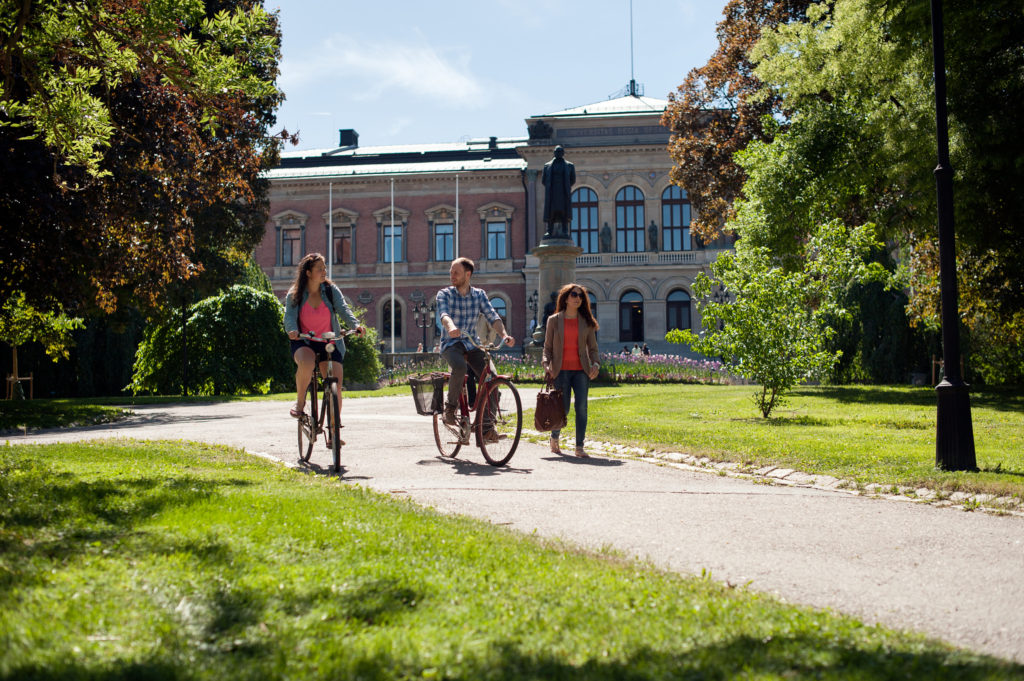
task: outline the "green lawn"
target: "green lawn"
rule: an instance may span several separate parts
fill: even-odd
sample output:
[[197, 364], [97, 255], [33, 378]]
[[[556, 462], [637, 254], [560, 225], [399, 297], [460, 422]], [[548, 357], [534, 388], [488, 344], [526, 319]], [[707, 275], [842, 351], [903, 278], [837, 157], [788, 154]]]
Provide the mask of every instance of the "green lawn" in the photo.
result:
[[[929, 388], [848, 386], [801, 388], [768, 420], [761, 418], [750, 400], [753, 386], [622, 385], [591, 388], [587, 437], [595, 440], [638, 445], [664, 451], [675, 451], [760, 467], [774, 465], [866, 483], [924, 486], [939, 490], [1009, 495], [1024, 499], [1024, 397], [1014, 393], [987, 393], [972, 395], [972, 420], [979, 473], [951, 473], [935, 470], [936, 397]], [[574, 415], [570, 412], [568, 429], [562, 433], [571, 437]]]
[[[131, 413], [131, 406], [148, 404], [203, 403], [222, 401], [294, 401], [294, 394], [279, 393], [267, 395], [228, 396], [121, 396], [88, 398], [44, 399], [25, 401], [0, 401], [0, 432], [17, 430], [94, 425], [116, 421], [124, 418]], [[410, 393], [408, 386], [393, 386], [374, 390], [346, 390], [345, 397], [350, 398], [404, 394]]]
[[770, 598], [701, 579], [665, 574], [611, 555], [588, 555], [464, 518], [447, 517], [321, 476], [304, 474], [215, 445], [119, 442], [0, 447], [0, 666], [0, 679], [544, 679], [1021, 679], [1024, 667], [961, 651], [912, 635], [864, 625], [852, 619], [782, 604]]
[[[674, 451], [744, 464], [756, 469], [770, 464], [858, 482], [929, 488], [946, 494], [958, 491], [1024, 498], [1024, 396], [1016, 392], [985, 392], [971, 395], [973, 428], [979, 472], [945, 473], [934, 468], [936, 403], [935, 391], [929, 388], [853, 386], [801, 388], [769, 419], [761, 419], [751, 400], [752, 386], [661, 384], [592, 386], [588, 439]], [[141, 397], [86, 400], [45, 400], [0, 403], [0, 431], [17, 428], [104, 422], [122, 417], [122, 410], [112, 405], [191, 401], [204, 402], [215, 398]], [[411, 398], [408, 386], [401, 385], [370, 391], [346, 391], [345, 398], [397, 395]], [[290, 393], [223, 399], [291, 401]], [[573, 437], [573, 413], [562, 436]], [[532, 424], [532, 411], [527, 403], [526, 425]]]

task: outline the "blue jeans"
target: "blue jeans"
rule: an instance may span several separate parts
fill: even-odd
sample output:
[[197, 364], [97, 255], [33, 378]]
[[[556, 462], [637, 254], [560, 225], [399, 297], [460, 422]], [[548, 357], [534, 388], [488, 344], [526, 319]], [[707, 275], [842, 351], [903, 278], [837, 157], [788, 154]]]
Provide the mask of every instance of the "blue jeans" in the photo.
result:
[[[584, 371], [575, 370], [571, 371], [561, 370], [554, 382], [555, 387], [562, 390], [564, 409], [567, 416], [569, 412], [572, 397], [570, 391], [575, 395], [575, 438], [577, 447], [583, 447], [588, 417], [587, 412], [587, 404], [590, 379]], [[550, 437], [556, 439], [560, 436], [561, 430], [553, 430]]]

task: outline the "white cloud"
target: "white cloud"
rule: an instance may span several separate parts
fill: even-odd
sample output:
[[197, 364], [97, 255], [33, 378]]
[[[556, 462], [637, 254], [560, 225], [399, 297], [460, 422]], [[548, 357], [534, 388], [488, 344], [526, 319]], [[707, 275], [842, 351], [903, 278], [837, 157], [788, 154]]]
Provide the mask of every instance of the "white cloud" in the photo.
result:
[[470, 71], [468, 53], [449, 50], [442, 52], [429, 45], [411, 45], [407, 43], [364, 42], [341, 35], [336, 35], [324, 42], [315, 56], [282, 61], [282, 72], [279, 83], [286, 93], [292, 88], [301, 88], [312, 84], [344, 94], [356, 101], [376, 100], [388, 96], [417, 97], [446, 103], [459, 107], [478, 107], [486, 89]]

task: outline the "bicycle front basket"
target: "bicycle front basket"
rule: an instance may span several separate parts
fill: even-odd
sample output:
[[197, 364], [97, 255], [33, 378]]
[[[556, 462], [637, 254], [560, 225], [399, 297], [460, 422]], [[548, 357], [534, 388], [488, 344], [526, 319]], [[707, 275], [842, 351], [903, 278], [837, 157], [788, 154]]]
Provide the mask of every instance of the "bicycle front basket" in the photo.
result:
[[429, 416], [443, 411], [445, 386], [447, 382], [447, 375], [439, 372], [410, 376], [408, 380], [411, 387], [417, 413], [421, 415]]

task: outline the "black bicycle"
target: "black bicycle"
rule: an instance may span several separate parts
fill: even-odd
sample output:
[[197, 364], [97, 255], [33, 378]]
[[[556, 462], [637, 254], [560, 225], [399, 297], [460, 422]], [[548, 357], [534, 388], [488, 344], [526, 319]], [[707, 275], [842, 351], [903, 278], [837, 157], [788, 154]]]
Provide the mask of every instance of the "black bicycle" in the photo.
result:
[[[323, 349], [317, 352], [313, 373], [307, 387], [306, 404], [308, 408], [298, 419], [298, 445], [300, 459], [305, 462], [309, 461], [317, 435], [326, 435], [326, 443], [333, 455], [333, 471], [340, 472], [340, 450], [344, 443], [340, 437], [341, 388], [338, 378], [333, 375], [333, 362], [331, 355], [335, 349], [335, 340], [355, 334], [355, 330], [345, 329], [339, 336], [330, 331], [319, 337], [312, 334], [299, 335], [303, 339], [325, 343]], [[327, 376], [321, 375], [320, 363], [327, 361]], [[318, 395], [322, 393], [322, 397], [318, 403]]]

